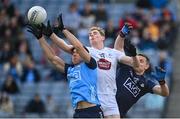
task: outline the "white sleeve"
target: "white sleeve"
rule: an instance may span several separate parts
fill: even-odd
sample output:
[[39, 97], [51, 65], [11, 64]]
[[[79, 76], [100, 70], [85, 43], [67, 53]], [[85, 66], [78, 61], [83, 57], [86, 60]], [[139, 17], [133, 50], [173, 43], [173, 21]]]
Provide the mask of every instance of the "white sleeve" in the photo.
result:
[[91, 47], [85, 46], [88, 50], [91, 50]]
[[90, 55], [91, 54], [93, 53], [93, 49], [90, 47], [86, 47], [88, 50]]
[[124, 55], [125, 57], [125, 53], [121, 51], [119, 51], [114, 49], [115, 54], [118, 61], [119, 62]]

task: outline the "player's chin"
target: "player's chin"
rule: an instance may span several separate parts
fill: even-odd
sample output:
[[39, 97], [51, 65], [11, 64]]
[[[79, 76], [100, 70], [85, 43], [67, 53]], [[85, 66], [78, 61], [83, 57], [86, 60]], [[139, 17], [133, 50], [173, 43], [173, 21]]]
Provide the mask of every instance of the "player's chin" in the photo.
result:
[[94, 41], [96, 39], [94, 38], [90, 38], [90, 41]]
[[74, 65], [79, 64], [79, 60], [75, 58], [73, 61], [73, 64], [76, 64]]

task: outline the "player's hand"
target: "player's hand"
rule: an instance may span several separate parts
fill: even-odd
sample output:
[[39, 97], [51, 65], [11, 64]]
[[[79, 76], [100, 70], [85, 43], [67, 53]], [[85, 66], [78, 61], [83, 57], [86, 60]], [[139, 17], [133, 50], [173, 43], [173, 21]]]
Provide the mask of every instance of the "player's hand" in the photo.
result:
[[129, 56], [135, 57], [137, 55], [136, 48], [131, 42], [130, 40], [126, 39], [125, 38], [124, 47], [126, 52], [128, 52]]
[[52, 28], [50, 24], [50, 21], [48, 19], [47, 25], [46, 27], [43, 23], [42, 26], [42, 33], [47, 36], [50, 37], [51, 36], [53, 32]]
[[119, 34], [120, 34], [120, 36], [124, 38], [125, 37], [129, 34], [133, 27], [132, 24], [128, 23], [125, 23], [121, 30]]
[[40, 39], [42, 36], [42, 29], [40, 25], [38, 25], [28, 24], [27, 26], [28, 30], [27, 31], [31, 33], [38, 39]]
[[164, 81], [166, 73], [166, 71], [161, 68], [156, 66], [155, 69], [155, 73], [154, 71], [151, 75], [159, 82]]
[[58, 21], [58, 28], [61, 32], [65, 29], [62, 18], [62, 12], [57, 19]]

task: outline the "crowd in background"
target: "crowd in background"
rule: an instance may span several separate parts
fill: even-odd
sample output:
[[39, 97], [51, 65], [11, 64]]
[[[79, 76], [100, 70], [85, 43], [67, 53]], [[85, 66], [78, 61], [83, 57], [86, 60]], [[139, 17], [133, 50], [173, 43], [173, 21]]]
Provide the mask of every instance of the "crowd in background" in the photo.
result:
[[[102, 26], [105, 29], [106, 39], [105, 43], [108, 47], [112, 47], [120, 29], [121, 29], [125, 22], [130, 22], [133, 26], [133, 30], [128, 38], [133, 42], [138, 49], [138, 52], [142, 52], [149, 56], [153, 66], [157, 65], [163, 68], [167, 71], [167, 80], [170, 81], [172, 77], [172, 47], [175, 41], [177, 33], [176, 22], [175, 14], [170, 11], [167, 7], [165, 7], [167, 3], [163, 3], [157, 6], [149, 3], [143, 4], [137, 1], [136, 5], [136, 9], [132, 12], [126, 12], [121, 16], [119, 16], [119, 22], [115, 24], [113, 20], [108, 13], [107, 8], [107, 3], [110, 4], [110, 1], [107, 0], [105, 4], [103, 2], [97, 3], [91, 1], [85, 3], [82, 9], [79, 8], [77, 3], [74, 2], [70, 4], [68, 8], [67, 13], [63, 13], [63, 19], [65, 26], [79, 38], [84, 45], [89, 45], [88, 36], [88, 28], [94, 25]], [[44, 55], [37, 62], [36, 57], [33, 57], [33, 46], [30, 45], [29, 41], [29, 37], [24, 34], [24, 30], [27, 22], [25, 18], [26, 16], [21, 14], [17, 7], [12, 4], [10, 0], [1, 0], [0, 9], [0, 91], [1, 89], [0, 98], [0, 116], [2, 112], [3, 113], [14, 114], [16, 109], [14, 106], [15, 102], [9, 98], [13, 95], [21, 94], [21, 89], [22, 85], [27, 84], [35, 84], [50, 80], [53, 81], [59, 81], [64, 79], [63, 75], [55, 69], [49, 65]], [[37, 92], [32, 100], [29, 101], [24, 107], [24, 112], [21, 113], [30, 112], [40, 113], [51, 112], [57, 112], [58, 108], [55, 103], [51, 101], [53, 97], [51, 95], [47, 95], [46, 101], [42, 100]], [[42, 76], [42, 71], [38, 70], [37, 66], [42, 66], [49, 69], [46, 76]], [[55, 46], [57, 45], [51, 44], [53, 48], [58, 55], [63, 52]], [[61, 34], [57, 33], [59, 35], [63, 37]], [[163, 2], [168, 2], [166, 0]], [[56, 24], [56, 21], [53, 23]], [[156, 7], [160, 9], [154, 8]]]

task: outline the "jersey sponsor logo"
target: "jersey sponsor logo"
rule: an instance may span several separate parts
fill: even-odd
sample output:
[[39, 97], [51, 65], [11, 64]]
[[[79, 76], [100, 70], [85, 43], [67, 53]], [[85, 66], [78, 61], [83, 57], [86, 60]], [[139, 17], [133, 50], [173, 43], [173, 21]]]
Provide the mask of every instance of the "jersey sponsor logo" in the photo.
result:
[[141, 90], [139, 88], [132, 80], [130, 77], [128, 78], [127, 79], [124, 84], [123, 84], [130, 93], [133, 94], [134, 97], [138, 97], [137, 96]]
[[70, 83], [75, 82], [73, 81], [81, 80], [80, 71], [74, 71], [66, 76], [68, 77], [66, 78], [70, 79]]
[[100, 58], [98, 62], [97, 60], [97, 62], [99, 69], [105, 70], [109, 70], [111, 67], [111, 62], [110, 62], [107, 60], [102, 58], [101, 60]]

